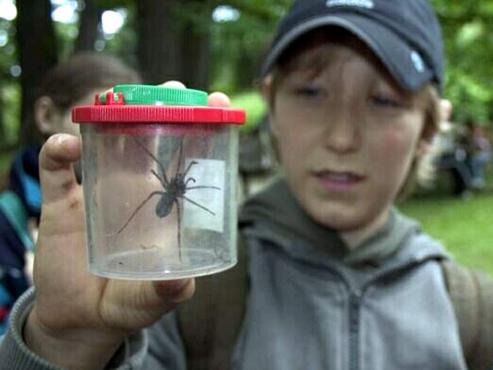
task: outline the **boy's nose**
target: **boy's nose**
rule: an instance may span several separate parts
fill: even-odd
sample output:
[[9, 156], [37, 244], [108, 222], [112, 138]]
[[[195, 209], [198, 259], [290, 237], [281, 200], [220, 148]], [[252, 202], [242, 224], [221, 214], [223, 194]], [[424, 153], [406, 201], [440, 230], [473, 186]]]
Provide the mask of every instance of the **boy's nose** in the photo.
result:
[[342, 102], [338, 102], [338, 104], [334, 104], [329, 108], [327, 110], [324, 124], [326, 127], [324, 134], [324, 145], [329, 149], [339, 152], [347, 152], [355, 150], [360, 143], [361, 138], [357, 115], [355, 111], [357, 109], [354, 105], [350, 106]]

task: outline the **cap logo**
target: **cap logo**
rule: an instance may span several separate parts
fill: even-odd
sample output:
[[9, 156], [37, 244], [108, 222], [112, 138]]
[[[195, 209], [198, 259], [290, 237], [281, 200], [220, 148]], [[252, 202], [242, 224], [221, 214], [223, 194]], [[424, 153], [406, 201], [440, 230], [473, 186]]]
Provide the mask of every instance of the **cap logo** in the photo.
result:
[[327, 7], [342, 6], [349, 6], [360, 7], [370, 9], [374, 8], [374, 4], [373, 0], [327, 0], [326, 5]]
[[413, 63], [415, 70], [421, 73], [424, 72], [425, 69], [425, 65], [423, 60], [421, 56], [418, 52], [414, 51], [412, 51], [410, 55], [412, 63]]

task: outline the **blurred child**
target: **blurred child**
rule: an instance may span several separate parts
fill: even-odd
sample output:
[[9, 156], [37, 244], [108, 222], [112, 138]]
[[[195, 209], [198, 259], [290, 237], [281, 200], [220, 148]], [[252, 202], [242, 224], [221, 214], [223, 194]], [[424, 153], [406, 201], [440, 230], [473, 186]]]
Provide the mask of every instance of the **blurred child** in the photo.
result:
[[484, 128], [477, 124], [472, 119], [468, 119], [465, 124], [465, 128], [468, 146], [466, 147], [467, 159], [472, 177], [472, 187], [476, 189], [482, 189], [486, 186], [485, 171], [486, 167], [491, 160], [491, 144], [487, 136], [484, 131]]

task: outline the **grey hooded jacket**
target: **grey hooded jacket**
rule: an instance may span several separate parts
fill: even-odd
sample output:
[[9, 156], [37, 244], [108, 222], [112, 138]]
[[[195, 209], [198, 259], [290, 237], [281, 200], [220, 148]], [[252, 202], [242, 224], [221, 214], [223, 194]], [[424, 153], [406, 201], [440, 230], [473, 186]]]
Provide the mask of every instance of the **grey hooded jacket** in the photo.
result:
[[[250, 286], [245, 317], [232, 359], [232, 368], [240, 370], [297, 370], [301, 369], [356, 370], [393, 370], [397, 369], [444, 370], [466, 370], [459, 338], [457, 323], [447, 291], [439, 261], [447, 256], [442, 246], [421, 231], [416, 223], [393, 210], [386, 226], [356, 249], [349, 250], [335, 232], [314, 223], [295, 202], [283, 181], [278, 181], [266, 191], [247, 203], [240, 217], [240, 226], [248, 245]], [[186, 352], [179, 332], [175, 313], [170, 313], [153, 326], [126, 341], [107, 368], [111, 369], [168, 370], [186, 369]], [[22, 340], [22, 325], [33, 301], [34, 291], [30, 290], [18, 302], [13, 311], [10, 329], [0, 346], [0, 370], [58, 370], [28, 350]]]

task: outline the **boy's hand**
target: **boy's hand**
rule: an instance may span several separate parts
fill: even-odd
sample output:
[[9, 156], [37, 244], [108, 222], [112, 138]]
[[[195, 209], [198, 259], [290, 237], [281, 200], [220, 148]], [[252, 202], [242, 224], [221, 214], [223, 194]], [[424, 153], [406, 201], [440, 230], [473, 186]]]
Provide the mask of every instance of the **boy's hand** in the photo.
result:
[[[34, 269], [34, 282], [36, 289], [36, 300], [23, 332], [28, 346], [41, 356], [58, 365], [73, 369], [89, 369], [103, 368], [120, 345], [124, 337], [154, 323], [165, 313], [193, 295], [194, 279], [170, 281], [131, 281], [106, 279], [94, 276], [87, 271], [84, 210], [82, 188], [77, 184], [72, 167], [81, 156], [81, 144], [78, 138], [64, 134], [51, 136], [42, 149], [40, 155], [40, 177], [43, 194], [43, 201]], [[209, 101], [210, 106], [229, 106], [229, 99], [223, 93], [210, 94]]]

